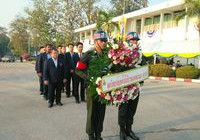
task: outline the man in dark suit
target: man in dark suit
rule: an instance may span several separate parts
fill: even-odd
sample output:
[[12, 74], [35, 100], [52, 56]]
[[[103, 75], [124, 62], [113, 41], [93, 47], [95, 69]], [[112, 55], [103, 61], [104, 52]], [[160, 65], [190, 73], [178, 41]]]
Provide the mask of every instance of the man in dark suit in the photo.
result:
[[41, 46], [39, 52], [39, 53], [36, 58], [35, 69], [36, 72], [39, 78], [40, 91], [40, 95], [43, 95], [43, 85], [44, 87], [42, 77], [39, 73], [38, 75], [39, 71], [38, 72], [39, 67], [39, 58], [41, 54], [45, 52], [45, 50], [44, 46]]
[[[50, 44], [46, 44], [45, 47], [45, 52], [40, 55], [38, 59], [38, 66], [39, 64], [38, 69], [38, 75], [43, 77], [42, 78], [44, 81], [44, 74], [43, 76], [44, 68], [45, 61], [51, 58], [51, 54], [50, 56], [52, 45]], [[48, 100], [48, 86], [46, 85], [44, 85], [43, 90], [43, 95], [45, 100]]]
[[47, 85], [48, 85], [48, 93], [49, 103], [48, 107], [50, 108], [53, 107], [54, 99], [55, 97], [56, 101], [56, 104], [60, 106], [64, 105], [61, 102], [61, 93], [62, 83], [67, 81], [66, 80], [64, 74], [65, 69], [64, 68], [64, 64], [62, 60], [60, 59], [58, 59], [58, 51], [54, 49], [53, 49], [51, 53], [51, 58], [49, 59], [45, 62], [44, 73], [44, 84]]
[[[58, 59], [62, 60], [62, 61], [65, 65], [64, 64], [66, 70], [66, 64], [65, 57], [66, 51], [66, 47], [65, 47], [61, 45], [60, 45], [57, 47], [58, 51]], [[64, 88], [65, 86], [63, 82], [62, 87], [61, 93], [62, 92], [64, 92]], [[60, 51], [60, 52], [59, 53], [59, 51]]]
[[[79, 100], [79, 83], [81, 86], [80, 95], [81, 97], [81, 101], [85, 102], [85, 84], [84, 79], [79, 76], [75, 74], [74, 75], [74, 93], [76, 101], [76, 103], [77, 103], [81, 102]], [[80, 62], [80, 58], [81, 59], [83, 55], [82, 50], [83, 52], [83, 43], [79, 42], [78, 41], [77, 46], [78, 53], [75, 54], [75, 63], [76, 65], [79, 60]]]
[[66, 52], [65, 59], [67, 70], [67, 76], [66, 91], [66, 95], [69, 99], [70, 95], [71, 87], [70, 88], [71, 84], [71, 80], [72, 82], [72, 88], [73, 86], [72, 94], [74, 97], [74, 71], [76, 66], [75, 61], [74, 45], [73, 44], [69, 44], [68, 47], [69, 51], [67, 54]]

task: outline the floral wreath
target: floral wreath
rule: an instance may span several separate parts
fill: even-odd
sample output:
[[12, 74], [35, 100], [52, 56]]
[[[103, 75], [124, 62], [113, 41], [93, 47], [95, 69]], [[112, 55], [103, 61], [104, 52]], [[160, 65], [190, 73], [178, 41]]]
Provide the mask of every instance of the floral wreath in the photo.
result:
[[90, 80], [89, 89], [93, 91], [88, 92], [94, 95], [91, 96], [96, 96], [102, 104], [112, 105], [116, 105], [117, 106], [130, 100], [132, 100], [136, 98], [140, 90], [140, 85], [141, 84], [137, 83], [108, 92], [102, 92], [101, 85], [103, 76], [125, 71], [131, 69], [135, 68], [136, 65], [141, 62], [142, 56], [141, 50], [140, 49], [139, 44], [135, 44], [131, 45], [126, 42], [120, 41], [114, 39], [112, 42], [108, 42], [106, 50], [101, 57], [102, 58], [93, 59], [92, 63], [91, 61], [93, 67], [89, 69], [89, 74]]

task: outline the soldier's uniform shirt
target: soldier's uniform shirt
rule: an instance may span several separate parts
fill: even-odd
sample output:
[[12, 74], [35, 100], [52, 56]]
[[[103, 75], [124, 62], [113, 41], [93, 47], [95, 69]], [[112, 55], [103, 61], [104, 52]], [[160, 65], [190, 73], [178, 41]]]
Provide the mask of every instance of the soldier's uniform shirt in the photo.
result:
[[[86, 129], [86, 133], [90, 135], [92, 134], [96, 134], [94, 135], [100, 134], [103, 130], [103, 123], [105, 116], [106, 105], [99, 102], [98, 103], [98, 98], [91, 97], [90, 94], [89, 92], [88, 94], [88, 88], [86, 89], [87, 97], [87, 120]], [[85, 79], [85, 82], [87, 82], [89, 81], [88, 77], [88, 73], [89, 63], [91, 60], [92, 59], [94, 59], [99, 56], [98, 55], [95, 50], [96, 49], [90, 49], [92, 50], [88, 50], [82, 57], [80, 61], [86, 64], [87, 65], [87, 69], [85, 70], [80, 70], [76, 69], [76, 74], [80, 76], [81, 78]]]

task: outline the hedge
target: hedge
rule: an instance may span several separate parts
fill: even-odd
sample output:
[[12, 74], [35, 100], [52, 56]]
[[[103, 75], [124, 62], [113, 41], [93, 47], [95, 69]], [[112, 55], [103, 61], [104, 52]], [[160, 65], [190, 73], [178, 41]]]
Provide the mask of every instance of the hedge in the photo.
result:
[[177, 68], [176, 71], [176, 77], [179, 78], [183, 78], [194, 79], [198, 79], [200, 75], [200, 70], [196, 68], [193, 66], [182, 66], [184, 67]]
[[173, 71], [171, 66], [164, 64], [156, 64], [154, 65], [150, 65], [150, 71], [149, 72], [150, 76], [165, 77], [170, 77], [175, 76], [175, 75], [174, 71]]

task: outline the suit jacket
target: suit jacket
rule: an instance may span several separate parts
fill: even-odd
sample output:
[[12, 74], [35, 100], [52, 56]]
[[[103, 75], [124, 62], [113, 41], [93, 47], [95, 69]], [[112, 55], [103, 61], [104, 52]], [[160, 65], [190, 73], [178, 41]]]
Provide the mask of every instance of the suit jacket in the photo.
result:
[[39, 58], [41, 54], [38, 54], [36, 57], [35, 70], [38, 74], [39, 64]]
[[58, 59], [62, 60], [64, 64], [65, 62], [65, 54], [59, 54], [58, 57]]
[[65, 77], [66, 77], [65, 73], [64, 64], [61, 59], [58, 59], [57, 62], [57, 67], [56, 67], [52, 58], [48, 59], [45, 63], [44, 72], [44, 76], [43, 80], [47, 80], [51, 83], [55, 83], [62, 82]]
[[67, 70], [67, 74], [69, 75], [70, 74], [70, 70], [75, 70], [76, 65], [78, 60], [79, 59], [77, 54], [75, 53], [74, 53], [72, 58], [70, 52], [68, 52], [65, 54], [65, 58]]
[[48, 59], [47, 54], [48, 53], [41, 53], [38, 58], [38, 64], [36, 65], [38, 65], [37, 69], [38, 71], [36, 72], [40, 73], [43, 73], [44, 69], [44, 65], [46, 60]]

